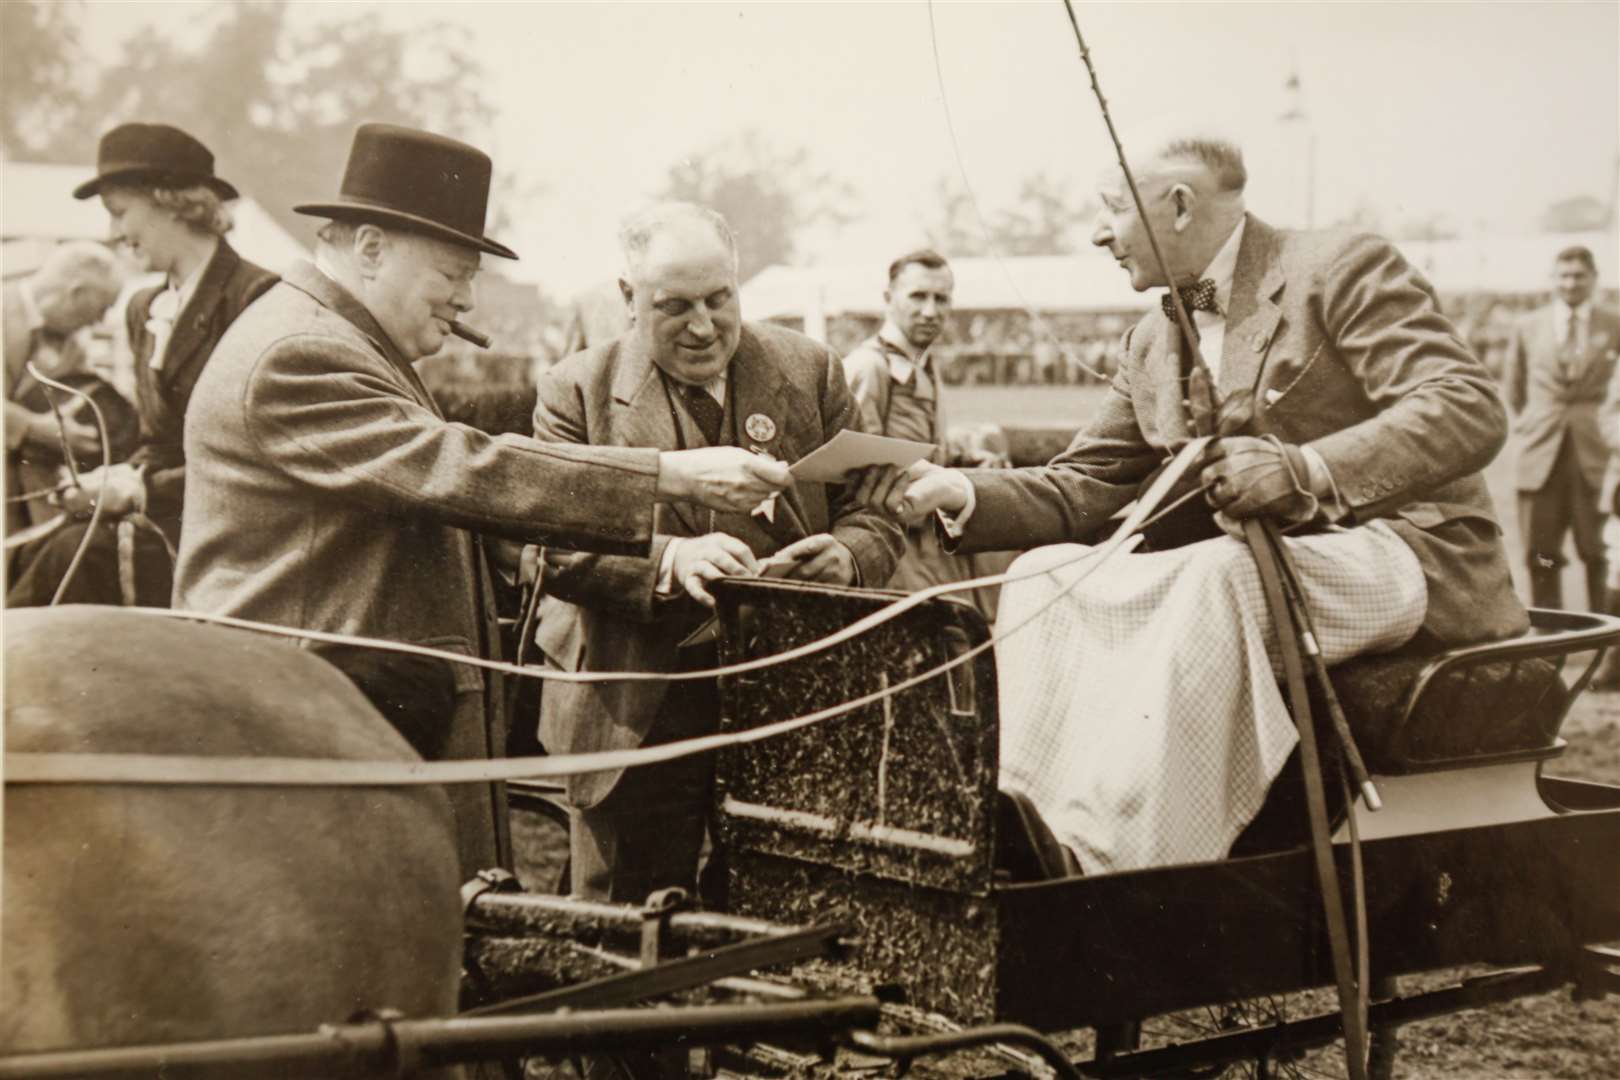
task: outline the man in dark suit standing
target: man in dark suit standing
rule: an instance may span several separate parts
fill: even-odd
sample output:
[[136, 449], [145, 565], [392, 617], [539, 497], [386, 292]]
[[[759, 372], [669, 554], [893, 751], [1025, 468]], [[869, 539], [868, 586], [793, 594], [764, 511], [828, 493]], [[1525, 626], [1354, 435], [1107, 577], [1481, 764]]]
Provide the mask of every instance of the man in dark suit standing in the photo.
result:
[[1597, 502], [1608, 458], [1608, 448], [1599, 429], [1598, 412], [1620, 354], [1620, 314], [1594, 306], [1592, 297], [1598, 276], [1593, 253], [1579, 245], [1558, 253], [1553, 270], [1554, 300], [1521, 320], [1511, 341], [1504, 372], [1507, 400], [1514, 413], [1518, 448], [1516, 484], [1519, 495], [1519, 519], [1534, 606], [1562, 608], [1561, 579], [1565, 534], [1572, 534], [1578, 555], [1585, 565], [1588, 607], [1597, 612], [1605, 609], [1606, 560], [1600, 534], [1604, 512]]
[[[537, 438], [565, 443], [667, 449], [735, 445], [791, 463], [858, 422], [840, 362], [825, 345], [790, 330], [741, 320], [735, 242], [724, 218], [699, 206], [662, 204], [628, 220], [620, 234], [626, 268], [620, 284], [631, 327], [622, 337], [560, 361], [540, 381], [535, 423]], [[708, 616], [708, 583], [720, 577], [758, 573], [768, 560], [792, 578], [881, 587], [893, 570], [902, 546], [902, 532], [882, 516], [858, 506], [844, 487], [805, 483], [781, 494], [768, 510], [719, 514], [679, 501], [658, 507], [650, 557], [611, 557], [546, 551], [539, 643], [549, 663], [569, 671], [677, 671], [712, 666], [713, 644], [681, 645]], [[573, 892], [594, 898], [637, 903], [658, 887], [694, 887], [712, 787], [713, 758], [702, 755], [664, 764], [571, 777]], [[713, 733], [719, 722], [714, 680], [548, 685], [542, 698], [541, 740], [553, 754], [622, 749]]]
[[[380, 123], [358, 128], [339, 198], [294, 208], [325, 219], [314, 264], [295, 267], [231, 327], [198, 381], [186, 423], [185, 452], [192, 465], [175, 586], [175, 606], [303, 628], [387, 639], [476, 656], [499, 654], [496, 611], [480, 535], [636, 554], [649, 551], [655, 502], [679, 498], [722, 511], [752, 506], [790, 481], [785, 467], [733, 448], [686, 452], [553, 446], [515, 435], [495, 437], [445, 419], [411, 363], [441, 349], [460, 316], [473, 309], [473, 285], [483, 253], [515, 259], [513, 251], [483, 234], [492, 162], [473, 146], [430, 133]], [[498, 681], [477, 668], [357, 649], [330, 655], [427, 758], [452, 759], [497, 756], [505, 746], [504, 696]], [[449, 788], [465, 875], [509, 860], [503, 787], [461, 784]]]
[[[876, 471], [863, 480], [863, 498], [909, 520], [934, 513], [960, 551], [1096, 542], [1150, 474], [1199, 427], [1192, 410], [1213, 406], [1218, 437], [1201, 472], [1208, 502], [1167, 549], [1121, 557], [1001, 648], [1002, 786], [1029, 796], [1089, 872], [1221, 856], [1259, 804], [1296, 741], [1263, 644], [1271, 631], [1252, 558], [1240, 543], [1221, 533], [1254, 516], [1287, 527], [1327, 662], [1403, 645], [1427, 648], [1512, 636], [1525, 630], [1481, 471], [1503, 444], [1507, 421], [1492, 379], [1440, 313], [1431, 288], [1386, 241], [1367, 235], [1276, 230], [1245, 210], [1242, 152], [1225, 138], [1194, 130], [1165, 139], [1141, 162], [1140, 191], [1169, 268], [1168, 281], [1150, 247], [1148, 231], [1117, 170], [1105, 180], [1093, 243], [1113, 254], [1138, 291], [1175, 284], [1195, 322], [1214, 400], [1204, 403], [1178, 325], [1157, 305], [1128, 332], [1113, 389], [1066, 450], [1043, 468], [956, 471], [921, 463], [906, 472]], [[1052, 586], [1036, 581], [1004, 591], [1001, 622], [1039, 615]], [[1014, 570], [1069, 557], [1055, 548], [1025, 555]]]

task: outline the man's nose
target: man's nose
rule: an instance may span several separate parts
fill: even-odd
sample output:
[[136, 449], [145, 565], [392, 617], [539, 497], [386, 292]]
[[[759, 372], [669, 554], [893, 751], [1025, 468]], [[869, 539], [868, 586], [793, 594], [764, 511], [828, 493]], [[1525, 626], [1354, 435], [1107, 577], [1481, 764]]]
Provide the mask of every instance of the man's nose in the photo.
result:
[[472, 283], [467, 281], [457, 282], [453, 290], [450, 303], [459, 312], [464, 314], [473, 310], [475, 302], [474, 292]]
[[714, 326], [710, 313], [701, 306], [693, 309], [687, 324], [688, 331], [695, 337], [706, 339], [713, 336]]
[[1109, 221], [1100, 218], [1096, 223], [1090, 240], [1095, 246], [1104, 247], [1111, 245], [1114, 237]]

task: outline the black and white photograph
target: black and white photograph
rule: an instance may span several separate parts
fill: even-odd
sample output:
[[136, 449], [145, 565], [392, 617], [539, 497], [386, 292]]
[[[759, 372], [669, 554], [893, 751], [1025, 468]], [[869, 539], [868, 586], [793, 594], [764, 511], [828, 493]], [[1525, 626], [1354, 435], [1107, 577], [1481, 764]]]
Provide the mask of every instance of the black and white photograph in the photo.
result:
[[0, 0], [0, 334], [6, 372], [0, 762], [0, 1077], [922, 1080], [1601, 1080], [1620, 1075], [1620, 1], [1122, 0]]

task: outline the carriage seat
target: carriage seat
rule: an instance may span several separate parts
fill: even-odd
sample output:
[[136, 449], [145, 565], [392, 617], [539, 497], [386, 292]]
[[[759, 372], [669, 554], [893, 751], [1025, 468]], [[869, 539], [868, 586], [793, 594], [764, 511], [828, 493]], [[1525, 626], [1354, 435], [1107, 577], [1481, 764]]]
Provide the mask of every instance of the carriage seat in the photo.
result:
[[[1620, 644], [1620, 619], [1599, 615], [1534, 609], [1531, 631], [1517, 638], [1442, 651], [1407, 652], [1355, 658], [1333, 668], [1329, 674], [1369, 772], [1386, 775], [1555, 756], [1562, 748], [1557, 732], [1582, 682], [1569, 689], [1561, 674], [1568, 654]], [[1014, 881], [1070, 876], [1076, 871], [1033, 808], [1002, 792], [998, 815], [998, 866]], [[1232, 857], [1277, 850], [1309, 841], [1297, 748], [1271, 789], [1261, 810], [1232, 846]], [[1312, 683], [1312, 709], [1324, 758], [1334, 760], [1339, 752], [1319, 689]], [[1339, 785], [1327, 784], [1330, 817], [1337, 821], [1344, 811]]]
[[[1370, 772], [1390, 774], [1449, 768], [1467, 763], [1552, 757], [1561, 750], [1558, 731], [1575, 695], [1562, 678], [1565, 658], [1571, 653], [1614, 645], [1620, 638], [1620, 620], [1604, 615], [1533, 609], [1530, 631], [1516, 638], [1441, 651], [1407, 651], [1352, 659], [1331, 670], [1331, 680]], [[1325, 717], [1325, 705], [1313, 691], [1313, 712]]]
[[[1481, 758], [1547, 757], [1559, 752], [1558, 731], [1571, 698], [1556, 663], [1543, 657], [1480, 661], [1434, 668], [1439, 658], [1432, 655], [1356, 658], [1331, 670], [1330, 677], [1369, 772], [1391, 774], [1445, 768]], [[1313, 714], [1326, 717], [1326, 703], [1314, 700]]]

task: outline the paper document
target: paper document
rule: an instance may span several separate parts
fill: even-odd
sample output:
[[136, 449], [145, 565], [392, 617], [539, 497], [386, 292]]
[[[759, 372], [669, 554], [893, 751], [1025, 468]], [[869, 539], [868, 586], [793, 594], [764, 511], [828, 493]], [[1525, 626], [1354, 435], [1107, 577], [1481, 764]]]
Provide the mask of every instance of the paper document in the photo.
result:
[[928, 456], [934, 449], [934, 444], [869, 434], [845, 429], [819, 448], [794, 463], [789, 469], [796, 480], [827, 483], [840, 482], [850, 471], [874, 465], [889, 465], [904, 468]]

